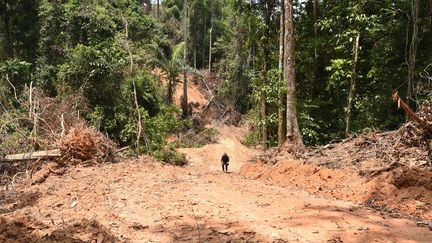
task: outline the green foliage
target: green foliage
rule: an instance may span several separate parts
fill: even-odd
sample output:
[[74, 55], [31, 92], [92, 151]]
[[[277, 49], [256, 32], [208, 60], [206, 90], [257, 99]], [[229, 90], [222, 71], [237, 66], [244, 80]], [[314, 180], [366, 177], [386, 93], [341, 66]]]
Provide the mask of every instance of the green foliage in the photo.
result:
[[0, 64], [0, 74], [2, 79], [4, 79], [8, 78], [11, 83], [19, 89], [25, 84], [30, 82], [30, 73], [31, 63], [24, 61], [16, 59], [8, 59], [1, 63]]
[[66, 30], [67, 30], [69, 40], [73, 46], [79, 43], [93, 45], [102, 42], [108, 38], [113, 38], [118, 25], [120, 16], [112, 13], [114, 10], [112, 5], [107, 0], [101, 1], [92, 0], [88, 1], [71, 0], [64, 4]]
[[[269, 131], [269, 135], [268, 144], [272, 146], [277, 144], [278, 111], [279, 107], [279, 97], [286, 92], [285, 82], [280, 79], [280, 71], [276, 69], [272, 69], [268, 71], [266, 78], [268, 82], [264, 83], [264, 77], [262, 72], [258, 72], [252, 79], [252, 91], [254, 103], [260, 104], [262, 97], [265, 97], [265, 103], [266, 101], [268, 115], [264, 118], [260, 116], [259, 107], [257, 107], [251, 112], [248, 115], [250, 121], [254, 126], [258, 128], [267, 127]], [[258, 142], [259, 133], [258, 131], [245, 135], [247, 136], [245, 140], [250, 140], [250, 144], [253, 145]]]
[[[278, 68], [280, 11], [278, 7], [272, 8], [270, 22], [265, 22], [268, 4], [275, 1], [189, 0], [189, 63], [183, 63], [183, 0], [161, 0], [161, 19], [156, 19], [150, 14], [146, 14], [140, 0], [85, 0], [56, 1], [44, 0], [7, 0], [0, 3], [0, 75], [0, 102], [8, 109], [23, 109], [15, 99], [12, 84], [19, 94], [31, 82], [49, 96], [73, 95], [83, 97], [86, 103], [80, 107], [80, 112], [91, 124], [105, 132], [123, 145], [135, 144], [137, 116], [133, 93], [133, 80], [136, 85], [137, 97], [143, 124], [142, 151], [156, 154], [167, 161], [178, 155], [166, 150], [166, 135], [186, 126], [188, 121], [177, 121], [178, 110], [166, 104], [170, 94], [151, 73], [152, 68], [161, 68], [173, 87], [178, 81], [179, 74], [185, 66], [207, 67], [211, 25], [213, 42], [212, 69], [221, 82], [214, 92], [218, 103], [249, 115], [251, 122], [256, 129], [245, 138], [246, 143], [253, 144], [260, 140], [259, 130], [264, 126], [268, 128], [270, 145], [276, 145], [278, 98], [285, 90], [285, 81], [280, 81]], [[406, 93], [406, 69], [407, 41], [411, 38], [412, 21], [407, 18], [411, 13], [411, 0], [389, 1], [342, 0], [338, 1], [317, 1], [318, 15], [314, 16], [312, 1], [296, 1], [295, 12], [297, 96], [299, 123], [305, 143], [309, 145], [325, 143], [343, 137], [345, 112], [350, 81], [353, 75], [353, 46], [356, 35], [361, 34], [359, 60], [356, 66], [356, 87], [353, 99], [351, 131], [356, 134], [369, 129], [395, 129], [405, 120], [389, 98], [393, 89], [397, 89], [402, 98]], [[415, 105], [431, 98], [429, 67], [432, 62], [432, 44], [431, 11], [425, 7], [420, 13], [415, 76], [416, 102], [411, 103], [415, 109]], [[264, 118], [259, 116], [259, 106], [264, 96], [269, 115]], [[132, 72], [125, 38], [125, 19], [128, 23], [128, 45], [133, 61]], [[264, 63], [268, 72], [263, 73]], [[211, 133], [202, 136], [209, 138]]]
[[32, 134], [32, 127], [30, 122], [25, 119], [28, 114], [28, 110], [22, 109], [13, 109], [7, 110], [2, 101], [0, 95], [0, 157], [10, 154], [20, 153], [23, 151], [27, 151], [29, 152], [34, 151], [37, 144], [37, 139]]
[[299, 124], [301, 128], [301, 134], [306, 145], [312, 145], [319, 144], [323, 141], [331, 140], [330, 134], [325, 132], [320, 132], [322, 131], [329, 130], [329, 127], [321, 120], [317, 119], [313, 116], [313, 112], [320, 109], [320, 106], [315, 104], [310, 100], [308, 101], [304, 101], [300, 103], [298, 108], [299, 110]]
[[136, 11], [135, 8], [127, 10], [127, 16], [129, 28], [129, 39], [134, 42], [146, 44], [150, 41], [157, 39], [161, 39], [166, 38], [165, 34], [163, 31], [163, 25], [154, 18], [153, 16], [142, 13], [142, 11]]
[[155, 43], [149, 46], [154, 58], [150, 59], [150, 63], [162, 69], [162, 70], [167, 76], [168, 81], [167, 88], [167, 96], [166, 99], [168, 104], [172, 102], [173, 91], [174, 87], [178, 81], [178, 76], [184, 68], [184, 63], [182, 57], [183, 52], [184, 48], [184, 44], [183, 42], [176, 45], [172, 48], [162, 49]]
[[[185, 124], [177, 119], [177, 117], [180, 113], [179, 109], [175, 107], [162, 105], [160, 108], [161, 110], [156, 116], [152, 117], [149, 115], [148, 111], [142, 108], [140, 110], [142, 125], [143, 128], [141, 142], [142, 147], [141, 150], [145, 152], [159, 151], [164, 149], [166, 142], [166, 138], [168, 135], [177, 131]], [[133, 144], [136, 140], [137, 133], [136, 120], [136, 112], [132, 106], [127, 115], [116, 115], [117, 123], [121, 124], [122, 129], [120, 133], [120, 140], [125, 144]]]
[[155, 158], [162, 161], [172, 165], [180, 166], [184, 166], [187, 164], [186, 155], [182, 153], [180, 153], [171, 148], [163, 150], [158, 150], [153, 153], [154, 158]]
[[255, 146], [260, 144], [261, 142], [261, 137], [259, 131], [260, 130], [254, 130], [246, 133], [242, 141], [243, 144], [249, 147], [251, 146]]
[[161, 112], [162, 100], [163, 95], [154, 78], [150, 73], [142, 71], [138, 71], [127, 78], [124, 86], [123, 95], [124, 97], [128, 97], [129, 100], [133, 100], [133, 81], [135, 81], [137, 95], [137, 99], [139, 106], [144, 108], [148, 112], [151, 117], [155, 116]]
[[10, 59], [0, 63], [0, 102], [9, 106], [15, 106], [17, 101], [14, 95], [20, 94], [26, 84], [30, 84], [30, 72], [31, 64], [27, 62], [16, 59]]
[[84, 96], [92, 107], [99, 106], [107, 110], [112, 108], [116, 103], [116, 99], [120, 99], [120, 91], [119, 86], [121, 86], [123, 81], [123, 69], [125, 65], [126, 52], [118, 46], [113, 43], [106, 42], [93, 46], [87, 46], [79, 44], [72, 50], [68, 54], [66, 62], [60, 66], [59, 77], [60, 81], [59, 85], [69, 85], [75, 92], [81, 90]]

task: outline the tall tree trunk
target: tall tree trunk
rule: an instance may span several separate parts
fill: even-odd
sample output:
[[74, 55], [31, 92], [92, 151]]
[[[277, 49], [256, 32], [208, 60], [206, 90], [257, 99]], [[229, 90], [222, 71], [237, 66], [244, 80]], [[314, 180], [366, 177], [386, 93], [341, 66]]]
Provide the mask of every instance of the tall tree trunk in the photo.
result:
[[[278, 122], [278, 145], [282, 145], [285, 142], [286, 136], [286, 92], [282, 92], [280, 95], [279, 99]], [[280, 25], [279, 48], [279, 63], [280, 81], [282, 84], [284, 79], [283, 77], [283, 73], [284, 67], [283, 63], [284, 57], [284, 25], [285, 21], [284, 6], [284, 1], [281, 1], [281, 8]]]
[[253, 52], [252, 57], [252, 66], [253, 70], [255, 68], [256, 60], [256, 48], [255, 44], [252, 48], [252, 54]]
[[[142, 131], [142, 124], [140, 112], [137, 95], [136, 84], [134, 79], [132, 80], [133, 90], [134, 102], [137, 114], [137, 127], [136, 148], [136, 152], [139, 157], [140, 154], [140, 142]], [[134, 65], [132, 53], [129, 45], [128, 34], [128, 22], [127, 20], [124, 16], [123, 19], [125, 27], [125, 45], [129, 55], [130, 65], [130, 73], [132, 76], [133, 72], [133, 65]]]
[[[265, 31], [263, 41], [263, 64], [262, 75], [263, 79], [262, 82], [262, 86], [265, 87], [269, 84], [268, 79], [268, 75], [270, 52], [269, 39], [271, 38], [270, 36], [271, 14], [272, 14], [273, 6], [271, 2], [273, 0], [266, 0], [265, 27]], [[268, 113], [267, 109], [267, 95], [265, 91], [262, 91], [260, 102], [260, 111], [261, 119], [264, 120], [261, 133], [262, 137], [262, 143], [265, 149], [268, 147], [268, 132], [267, 121], [266, 123]]]
[[291, 143], [295, 146], [303, 146], [302, 140], [298, 123], [297, 110], [296, 87], [295, 62], [295, 41], [293, 7], [293, 0], [285, 0], [285, 7], [284, 5], [285, 12], [285, 18], [284, 59], [284, 79], [287, 83], [287, 142]]
[[410, 103], [414, 100], [413, 94], [414, 80], [414, 71], [416, 62], [416, 58], [418, 42], [418, 35], [419, 9], [419, 4], [420, 0], [412, 0], [411, 5], [412, 3], [412, 11], [411, 15], [412, 21], [412, 31], [410, 44], [407, 64], [408, 68], [408, 79], [407, 100], [407, 104], [409, 107]]
[[187, 0], [184, 0], [184, 61], [183, 59], [184, 65], [184, 70], [183, 75], [184, 73], [183, 92], [183, 96], [181, 101], [182, 103], [183, 118], [187, 118], [189, 116], [188, 107], [188, 89], [187, 76], [188, 56], [188, 27], [188, 7]]
[[346, 109], [345, 124], [345, 136], [348, 137], [350, 136], [350, 125], [351, 111], [353, 96], [354, 98], [356, 79], [357, 74], [356, 72], [356, 68], [358, 61], [359, 49], [360, 33], [358, 33], [354, 41], [353, 46], [353, 64], [351, 78], [350, 82], [350, 86], [347, 105]]
[[313, 19], [314, 39], [314, 70], [313, 83], [311, 89], [311, 98], [314, 99], [316, 98], [316, 89], [320, 78], [319, 75], [319, 55], [317, 46], [318, 34], [318, 12], [319, 8], [318, 3], [319, 5], [318, 0], [312, 0], [313, 8]]
[[209, 56], [208, 63], [209, 61], [208, 68], [209, 73], [211, 72], [212, 58], [212, 40], [213, 24], [214, 19], [213, 21], [213, 15], [212, 13], [211, 23], [211, 27], [209, 33]]
[[160, 0], [157, 0], [157, 17], [159, 20], [160, 16]]
[[197, 66], [197, 59], [196, 46], [194, 46], [194, 55], [193, 53], [194, 57], [194, 67], [196, 70]]
[[167, 92], [167, 104], [172, 104], [173, 94], [173, 90], [174, 78], [171, 78], [170, 76], [169, 80]]
[[3, 0], [2, 3], [1, 8], [3, 12], [2, 15], [3, 18], [2, 19], [4, 27], [5, 28], [4, 31], [7, 47], [6, 48], [7, 57], [11, 58], [12, 56], [13, 58], [13, 53], [12, 38], [10, 24], [10, 18], [9, 13], [7, 0]]
[[244, 46], [244, 42], [245, 34], [237, 18], [235, 23], [236, 29], [235, 37], [236, 39], [235, 58], [235, 63], [238, 63], [237, 67], [235, 71], [234, 92], [234, 97], [232, 105], [235, 107], [237, 106], [237, 101], [242, 97], [244, 88], [242, 85], [244, 82], [244, 60], [241, 52], [241, 48]]
[[205, 16], [204, 21], [203, 31], [202, 48], [202, 67], [200, 68], [205, 68], [205, 59], [206, 61], [205, 54], [205, 49], [206, 51], [205, 44], [206, 44], [205, 37], [207, 30], [207, 28], [206, 23], [207, 19]]
[[252, 56], [252, 47], [249, 47], [248, 54], [248, 56], [246, 60], [246, 64], [247, 68], [252, 68], [251, 64]]
[[152, 6], [152, 1], [150, 0], [146, 0], [146, 6], [145, 13], [147, 14], [151, 14]]

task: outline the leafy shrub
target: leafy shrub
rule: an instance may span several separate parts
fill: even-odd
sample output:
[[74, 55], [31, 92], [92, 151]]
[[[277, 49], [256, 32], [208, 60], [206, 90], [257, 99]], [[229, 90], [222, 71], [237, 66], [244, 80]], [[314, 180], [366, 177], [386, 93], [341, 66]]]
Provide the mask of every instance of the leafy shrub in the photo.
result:
[[180, 166], [184, 166], [187, 164], [186, 155], [182, 153], [180, 153], [171, 148], [167, 149], [159, 150], [152, 152], [153, 157], [166, 163], [173, 165]]
[[260, 135], [258, 130], [253, 130], [255, 131], [250, 131], [246, 133], [242, 141], [243, 144], [249, 147], [252, 146], [254, 146], [260, 144]]

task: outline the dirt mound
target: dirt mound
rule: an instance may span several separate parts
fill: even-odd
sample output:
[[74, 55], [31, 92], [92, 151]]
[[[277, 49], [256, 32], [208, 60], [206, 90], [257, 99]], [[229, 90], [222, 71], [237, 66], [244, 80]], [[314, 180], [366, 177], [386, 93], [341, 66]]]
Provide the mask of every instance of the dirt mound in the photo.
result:
[[[271, 181], [280, 185], [304, 188], [313, 193], [317, 193], [336, 198], [358, 202], [392, 212], [399, 211], [409, 215], [432, 219], [432, 169], [431, 134], [426, 128], [412, 122], [408, 122], [395, 131], [367, 133], [357, 138], [350, 138], [338, 143], [330, 144], [301, 154], [297, 153], [295, 158], [288, 146], [272, 149], [256, 158], [241, 168], [241, 174], [251, 178]], [[432, 120], [432, 103], [424, 103], [418, 113], [420, 118], [428, 121]]]
[[75, 164], [83, 162], [98, 162], [107, 161], [113, 153], [115, 146], [114, 142], [98, 131], [83, 124], [79, 124], [71, 128], [70, 132], [60, 141], [60, 148], [63, 156], [61, 160], [67, 163]]
[[330, 144], [318, 149], [309, 151], [300, 157], [305, 163], [314, 164], [331, 168], [343, 168], [351, 165], [359, 170], [366, 170], [375, 167], [391, 166], [395, 164], [411, 167], [419, 167], [430, 166], [431, 162], [428, 133], [420, 136], [414, 136], [412, 132], [416, 127], [411, 123], [407, 123], [398, 130], [389, 132], [380, 133], [376, 132], [362, 135], [354, 139], [347, 139], [340, 143]]
[[96, 221], [83, 220], [80, 222], [75, 223], [69, 226], [65, 226], [61, 229], [54, 230], [50, 233], [45, 233], [49, 230], [49, 226], [28, 216], [18, 217], [18, 218], [9, 220], [5, 218], [0, 218], [0, 242], [14, 242], [25, 243], [29, 242], [44, 243], [65, 242], [72, 243], [95, 242], [104, 242], [108, 243], [115, 242], [120, 242], [110, 232], [105, 229]]
[[[395, 131], [383, 132], [376, 132], [364, 134], [357, 138], [350, 138], [338, 143], [330, 144], [318, 149], [309, 152], [301, 156], [305, 163], [309, 163], [316, 164], [333, 168], [341, 168], [349, 166], [354, 166], [360, 170], [369, 167], [387, 166], [402, 165], [410, 167], [419, 167], [432, 166], [432, 134], [428, 129], [416, 123], [408, 122]], [[425, 121], [432, 121], [432, 103], [426, 101], [418, 112], [418, 116]]]
[[402, 167], [397, 168], [391, 171], [384, 172], [373, 178], [367, 178], [358, 174], [358, 171], [352, 168], [343, 168], [335, 169], [317, 166], [312, 164], [305, 164], [293, 159], [284, 159], [275, 164], [270, 163], [265, 164], [260, 161], [252, 162], [246, 164], [240, 169], [240, 174], [249, 178], [262, 180], [276, 185], [296, 188], [305, 189], [314, 194], [324, 195], [328, 197], [352, 201], [366, 205], [398, 215], [400, 213], [432, 220], [432, 195], [431, 184], [432, 172]]

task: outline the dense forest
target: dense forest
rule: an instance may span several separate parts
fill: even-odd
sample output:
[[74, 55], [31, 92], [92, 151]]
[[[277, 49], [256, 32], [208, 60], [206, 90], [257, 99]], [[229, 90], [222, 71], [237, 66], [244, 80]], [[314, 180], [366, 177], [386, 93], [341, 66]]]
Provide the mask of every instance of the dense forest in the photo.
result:
[[[187, 109], [187, 95], [183, 97], [183, 111], [172, 104], [173, 86], [181, 84], [187, 94], [187, 76], [211, 71], [220, 82], [217, 98], [225, 107], [232, 107], [247, 118], [257, 128], [245, 137], [249, 143], [273, 146], [283, 143], [287, 137], [293, 141], [308, 145], [322, 144], [371, 130], [389, 130], [397, 128], [406, 119], [389, 97], [396, 90], [414, 111], [423, 101], [431, 99], [432, 44], [432, 0], [365, 1], [355, 0], [326, 1], [322, 0], [285, 1], [271, 0], [85, 0], [0, 0], [0, 141], [6, 139], [5, 134], [32, 134], [32, 126], [18, 130], [12, 121], [11, 114], [27, 113], [29, 107], [22, 100], [23, 94], [33, 87], [44, 97], [51, 97], [73, 106], [88, 123], [104, 132], [120, 144], [134, 146], [140, 152], [160, 151], [165, 145], [167, 135], [190, 125]], [[163, 83], [156, 69], [167, 78], [168, 83]]]

